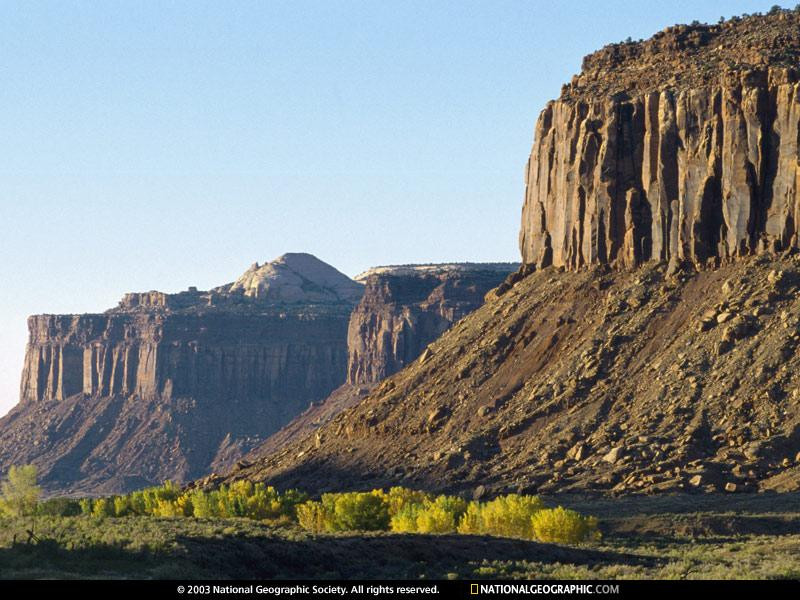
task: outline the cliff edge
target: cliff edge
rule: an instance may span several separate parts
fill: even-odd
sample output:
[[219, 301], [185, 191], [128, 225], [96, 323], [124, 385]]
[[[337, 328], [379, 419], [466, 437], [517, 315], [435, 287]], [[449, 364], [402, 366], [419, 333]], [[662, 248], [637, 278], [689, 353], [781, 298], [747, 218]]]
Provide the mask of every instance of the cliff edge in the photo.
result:
[[22, 375], [20, 403], [0, 421], [0, 468], [34, 461], [47, 491], [65, 493], [107, 493], [123, 491], [167, 480], [185, 481], [229, 465], [344, 382], [347, 369], [347, 327], [351, 311], [363, 292], [364, 287], [309, 254], [288, 254], [262, 266], [255, 265], [235, 282], [209, 291], [190, 290], [176, 294], [153, 292], [126, 294], [118, 306], [103, 314], [31, 316], [28, 322], [30, 333]]
[[800, 55], [800, 12], [778, 10], [769, 14], [737, 18], [715, 25], [694, 24], [670, 27], [645, 41], [611, 45], [585, 58], [582, 70], [540, 114], [526, 171], [526, 188], [519, 239], [523, 262], [543, 267], [551, 265], [573, 269], [596, 263], [630, 268], [649, 260], [669, 262], [674, 269], [684, 263], [705, 266], [756, 253], [779, 252], [800, 246], [797, 232], [800, 207], [797, 185], [800, 106], [798, 99], [798, 59]]

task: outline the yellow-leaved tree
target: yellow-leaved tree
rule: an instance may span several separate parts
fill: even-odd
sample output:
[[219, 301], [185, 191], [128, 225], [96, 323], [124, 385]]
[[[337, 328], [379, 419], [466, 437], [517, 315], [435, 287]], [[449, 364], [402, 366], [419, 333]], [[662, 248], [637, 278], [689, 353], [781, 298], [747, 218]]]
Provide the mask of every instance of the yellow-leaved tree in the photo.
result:
[[39, 498], [41, 494], [41, 489], [37, 484], [37, 468], [31, 464], [19, 466], [10, 466], [7, 477], [0, 487], [0, 513], [12, 517], [31, 517], [31, 529], [27, 531], [29, 542], [35, 538], [35, 520]]

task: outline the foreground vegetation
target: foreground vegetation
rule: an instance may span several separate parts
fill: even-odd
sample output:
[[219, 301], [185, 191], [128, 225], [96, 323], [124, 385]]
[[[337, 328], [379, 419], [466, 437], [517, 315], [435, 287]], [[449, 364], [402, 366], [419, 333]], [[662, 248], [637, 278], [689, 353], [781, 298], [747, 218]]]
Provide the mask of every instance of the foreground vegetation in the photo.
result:
[[399, 533], [480, 534], [575, 544], [595, 540], [599, 537], [597, 520], [563, 508], [547, 508], [537, 496], [508, 494], [487, 502], [467, 501], [457, 496], [436, 495], [400, 487], [383, 490], [323, 494], [319, 501], [310, 500], [307, 494], [294, 490], [283, 493], [261, 483], [239, 481], [212, 491], [198, 490], [184, 491], [170, 483], [124, 495], [94, 499], [54, 499], [42, 504], [38, 510], [39, 514], [54, 516], [126, 517], [131, 516], [214, 518], [238, 517], [280, 524], [296, 524], [312, 533], [371, 531], [390, 531]]
[[[769, 514], [671, 513], [639, 515], [636, 501], [625, 508], [630, 517], [602, 518], [603, 539], [583, 546], [554, 545], [502, 537], [451, 534], [408, 534], [377, 532], [312, 534], [291, 522], [282, 524], [239, 518], [96, 517], [83, 515], [67, 517], [39, 516], [39, 544], [12, 543], [13, 533], [28, 525], [22, 518], [0, 518], [0, 578], [208, 578], [510, 578], [669, 578], [797, 578], [800, 574], [800, 513]], [[780, 523], [773, 533], [761, 526], [765, 521]], [[721, 523], [737, 522], [735, 532], [720, 528]]]
[[[170, 484], [113, 497], [81, 500], [58, 498], [39, 503], [35, 468], [23, 467], [11, 471], [0, 492], [0, 578], [263, 578], [405, 578], [799, 578], [800, 570], [800, 495], [672, 496], [582, 500], [567, 497], [561, 500], [571, 508], [547, 508], [539, 497], [511, 494], [485, 502], [471, 502], [455, 496], [438, 496], [404, 488], [323, 495], [316, 501], [295, 490], [281, 494], [267, 486], [242, 482], [211, 491], [184, 491]], [[601, 520], [580, 514], [588, 509], [599, 512]]]

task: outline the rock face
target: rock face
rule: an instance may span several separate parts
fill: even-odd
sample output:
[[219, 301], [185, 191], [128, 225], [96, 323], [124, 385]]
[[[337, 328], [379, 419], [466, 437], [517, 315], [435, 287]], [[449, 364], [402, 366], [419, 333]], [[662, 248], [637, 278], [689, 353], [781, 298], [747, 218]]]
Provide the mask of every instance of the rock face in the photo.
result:
[[[800, 320], [800, 260], [789, 251], [799, 248], [798, 147], [800, 108], [797, 65], [800, 60], [800, 11], [777, 11], [717, 24], [672, 27], [646, 41], [612, 45], [585, 59], [583, 70], [540, 115], [528, 168], [520, 243], [524, 266], [487, 296], [487, 302], [433, 342], [421, 357], [381, 383], [359, 403], [341, 412], [319, 429], [210, 484], [243, 478], [308, 489], [368, 489], [400, 484], [423, 489], [482, 493], [590, 491], [604, 493], [787, 491], [800, 489]], [[386, 339], [372, 348], [393, 348], [392, 328], [364, 319], [367, 337]], [[351, 361], [351, 378], [370, 371]], [[381, 296], [378, 289], [365, 296], [362, 306]]]
[[376, 386], [367, 396], [306, 435], [298, 435], [246, 467], [206, 483], [213, 485], [239, 478], [267, 481], [276, 486], [318, 490], [367, 489], [396, 485], [469, 494], [482, 485], [488, 495], [517, 491], [530, 493], [591, 492], [604, 494], [800, 490], [800, 394], [800, 261], [797, 257], [771, 259], [763, 256], [740, 259], [717, 269], [666, 275], [663, 267], [655, 264], [626, 272], [599, 267], [569, 273], [545, 268], [521, 278], [502, 294], [490, 293], [485, 304], [459, 322], [429, 346], [425, 360], [417, 360]]
[[348, 329], [348, 383], [355, 385], [373, 384], [400, 370], [418, 357], [426, 347], [459, 320], [482, 304], [486, 293], [501, 283], [509, 273], [517, 269], [519, 265], [512, 263], [486, 263], [482, 264], [466, 264], [378, 267], [359, 275], [356, 279], [365, 283], [364, 295], [352, 315]]
[[260, 266], [256, 263], [235, 282], [229, 286], [216, 290], [229, 294], [241, 293], [244, 297], [271, 302], [302, 302], [307, 303], [358, 302], [363, 292], [363, 286], [345, 277], [333, 267], [308, 254], [293, 253], [284, 255], [273, 261]]
[[[194, 314], [123, 314], [59, 316], [41, 315], [29, 318], [30, 339], [23, 372], [21, 403], [60, 401], [75, 395], [96, 396], [133, 395], [148, 399], [190, 397], [200, 401], [250, 402], [258, 398], [265, 400], [280, 392], [272, 407], [276, 422], [284, 421], [311, 400], [323, 397], [341, 381], [346, 361], [346, 349], [342, 341], [346, 325], [346, 313], [309, 318], [288, 314], [247, 315], [219, 312]], [[301, 397], [295, 399], [293, 388], [302, 389]]]
[[309, 254], [289, 254], [263, 266], [250, 268], [237, 282], [205, 293], [191, 289], [176, 295], [153, 292], [126, 295], [118, 307], [100, 315], [40, 315], [29, 318], [30, 337], [22, 376], [20, 404], [0, 421], [0, 466], [35, 461], [49, 491], [116, 492], [167, 479], [187, 480], [229, 464], [344, 382], [347, 369], [347, 326], [350, 314], [364, 287]]
[[34, 316], [29, 319], [30, 337], [23, 371], [20, 404], [0, 421], [0, 467], [30, 462], [38, 464], [45, 488], [52, 493], [113, 493], [167, 480], [185, 481], [227, 468], [255, 448], [257, 455], [274, 450], [330, 421], [340, 412], [357, 404], [375, 384], [417, 358], [427, 345], [459, 319], [482, 304], [484, 295], [519, 265], [513, 264], [465, 264], [377, 267], [352, 280], [308, 254], [288, 254], [264, 265], [253, 264], [237, 281], [205, 292], [193, 288], [177, 294], [150, 292], [125, 294], [119, 306], [103, 314]]
[[766, 251], [776, 252], [800, 246], [797, 233], [800, 207], [798, 192], [798, 141], [800, 110], [797, 58], [800, 54], [800, 13], [788, 12], [736, 20], [715, 26], [682, 26], [671, 28], [645, 42], [614, 45], [586, 58], [583, 71], [539, 116], [527, 172], [520, 242], [523, 261], [541, 266], [555, 265], [573, 269], [592, 264], [631, 266], [650, 260], [701, 264]]
[[426, 347], [459, 320], [483, 304], [486, 293], [500, 284], [519, 265], [515, 263], [455, 263], [446, 264], [390, 266], [375, 267], [355, 277], [366, 286], [362, 299], [353, 312], [348, 327], [348, 359], [347, 382], [321, 402], [315, 403], [246, 457], [247, 462], [256, 461], [294, 441], [309, 435], [332, 420], [341, 412], [359, 404], [370, 391], [385, 378], [411, 363], [424, 353]]

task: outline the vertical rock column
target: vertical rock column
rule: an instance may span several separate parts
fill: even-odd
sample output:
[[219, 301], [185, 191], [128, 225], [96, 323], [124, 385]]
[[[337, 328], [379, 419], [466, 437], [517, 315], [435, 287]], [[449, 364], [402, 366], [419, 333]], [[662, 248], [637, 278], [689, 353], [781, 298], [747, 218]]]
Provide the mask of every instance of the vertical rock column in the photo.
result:
[[783, 82], [773, 85], [714, 87], [673, 92], [656, 92], [632, 99], [611, 99], [595, 102], [551, 101], [537, 121], [533, 150], [526, 169], [526, 189], [519, 246], [525, 263], [575, 269], [587, 264], [605, 263], [617, 266], [632, 266], [648, 260], [703, 262], [715, 257], [726, 259], [756, 252], [779, 251], [797, 245], [796, 225], [798, 216], [798, 126], [800, 119], [796, 83]]

